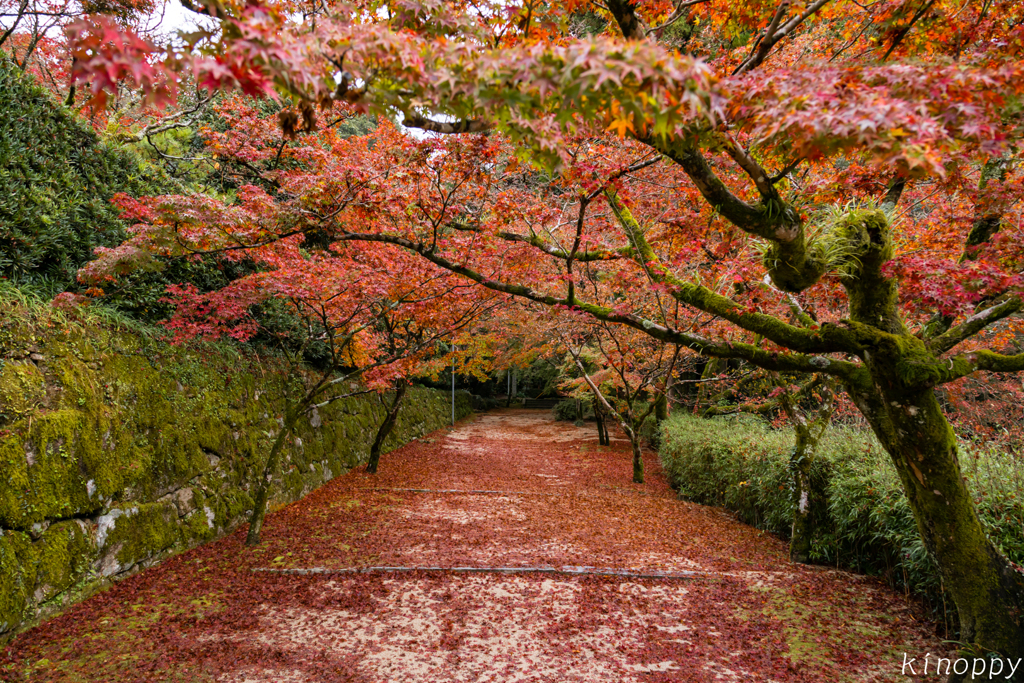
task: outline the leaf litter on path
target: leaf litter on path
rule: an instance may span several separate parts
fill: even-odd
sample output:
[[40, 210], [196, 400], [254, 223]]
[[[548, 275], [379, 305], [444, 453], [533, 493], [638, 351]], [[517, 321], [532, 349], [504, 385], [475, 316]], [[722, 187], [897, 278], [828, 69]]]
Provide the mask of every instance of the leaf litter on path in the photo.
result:
[[[385, 682], [528, 681], [724, 681], [898, 681], [902, 654], [945, 651], [907, 601], [871, 578], [788, 562], [785, 544], [717, 510], [677, 501], [653, 455], [646, 455], [647, 484], [632, 484], [628, 442], [598, 447], [596, 431], [555, 421], [540, 411], [504, 410], [482, 415], [385, 455], [377, 476], [354, 470], [268, 517], [260, 548], [244, 547], [244, 529], [128, 578], [16, 638], [3, 652], [0, 675], [4, 680], [61, 681]], [[602, 568], [637, 574], [680, 573], [692, 579], [552, 574], [539, 570], [568, 567]], [[418, 571], [414, 568], [533, 568], [525, 573]], [[407, 571], [338, 574], [338, 570], [399, 566]]]

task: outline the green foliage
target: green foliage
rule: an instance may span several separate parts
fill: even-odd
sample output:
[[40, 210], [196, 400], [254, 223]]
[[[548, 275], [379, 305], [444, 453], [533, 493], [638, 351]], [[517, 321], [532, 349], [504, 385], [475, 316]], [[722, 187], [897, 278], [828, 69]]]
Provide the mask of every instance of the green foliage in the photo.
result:
[[552, 411], [555, 419], [562, 421], [574, 421], [578, 418], [577, 411], [577, 400], [570, 398], [562, 401], [555, 405]]
[[362, 136], [372, 132], [377, 129], [378, 123], [376, 117], [368, 115], [360, 114], [348, 118], [341, 122], [337, 127], [338, 135], [343, 138], [358, 136]]
[[[884, 576], [891, 586], [922, 595], [941, 611], [942, 594], [937, 568], [926, 551], [895, 470], [883, 449], [872, 434], [839, 427], [828, 430], [821, 440], [812, 471], [812, 488], [822, 494], [811, 556], [813, 561]], [[689, 501], [729, 508], [743, 521], [786, 537], [792, 522], [789, 461], [794, 442], [792, 430], [772, 430], [766, 423], [750, 416], [703, 419], [687, 415], [673, 415], [663, 425], [663, 443], [659, 454], [674, 487]], [[961, 444], [961, 462], [987, 534], [1000, 551], [1016, 564], [1024, 563], [1024, 464], [1012, 456], [968, 444]]]
[[125, 227], [110, 199], [117, 191], [137, 195], [160, 193], [167, 183], [155, 169], [146, 166], [135, 154], [100, 142], [94, 132], [70, 111], [54, 102], [51, 96], [20, 72], [5, 55], [0, 54], [0, 188], [0, 275], [51, 297], [73, 284], [77, 269], [91, 258], [94, 247], [118, 245], [126, 236]]
[[559, 366], [546, 357], [541, 356], [536, 358], [525, 368], [521, 370], [518, 381], [519, 393], [532, 397], [538, 398], [555, 395], [557, 386], [561, 377], [561, 372]]
[[[0, 185], [4, 190], [0, 195], [0, 276], [21, 288], [48, 299], [63, 291], [76, 289], [76, 271], [93, 257], [95, 247], [115, 247], [127, 238], [126, 222], [119, 218], [120, 210], [109, 201], [118, 191], [137, 196], [182, 192], [183, 188], [152, 163], [129, 149], [101, 141], [86, 123], [56, 101], [0, 53]], [[232, 280], [254, 271], [253, 264], [225, 262], [210, 259], [169, 261], [160, 272], [134, 272], [105, 287], [104, 302], [141, 320], [154, 321], [168, 317], [171, 306], [160, 302], [169, 283], [192, 283], [204, 292], [222, 288]], [[280, 325], [295, 325], [293, 321], [282, 321]]]
[[651, 413], [644, 421], [641, 425], [639, 431], [639, 436], [652, 448], [656, 450], [660, 448], [662, 440], [660, 425], [655, 415]]

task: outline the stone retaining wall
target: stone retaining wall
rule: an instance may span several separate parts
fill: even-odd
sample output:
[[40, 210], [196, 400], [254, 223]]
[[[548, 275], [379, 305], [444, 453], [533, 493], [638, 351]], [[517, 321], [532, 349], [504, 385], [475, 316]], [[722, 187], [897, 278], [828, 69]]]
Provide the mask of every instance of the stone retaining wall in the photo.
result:
[[[141, 334], [82, 319], [80, 315], [0, 300], [0, 636], [47, 610], [62, 606], [101, 582], [152, 563], [170, 553], [218, 537], [244, 520], [251, 508], [254, 483], [276, 430], [289, 374], [279, 365], [223, 347], [207, 345], [191, 349], [172, 347]], [[299, 498], [365, 459], [385, 409], [374, 395], [339, 400], [310, 414], [299, 426], [282, 465], [273, 502], [276, 506]], [[387, 447], [392, 448], [450, 423], [450, 397], [444, 392], [416, 387], [409, 392]], [[462, 391], [457, 400], [458, 418], [471, 413], [470, 396]]]

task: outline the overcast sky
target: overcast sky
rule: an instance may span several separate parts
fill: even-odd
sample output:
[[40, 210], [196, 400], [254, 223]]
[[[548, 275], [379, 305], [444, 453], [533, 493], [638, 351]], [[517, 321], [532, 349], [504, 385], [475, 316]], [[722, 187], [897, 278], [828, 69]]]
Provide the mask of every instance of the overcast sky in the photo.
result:
[[199, 15], [184, 8], [178, 0], [166, 0], [149, 18], [146, 25], [149, 28], [158, 30], [162, 34], [169, 35], [178, 30], [194, 30], [203, 25], [208, 28], [212, 28], [216, 23], [213, 19]]

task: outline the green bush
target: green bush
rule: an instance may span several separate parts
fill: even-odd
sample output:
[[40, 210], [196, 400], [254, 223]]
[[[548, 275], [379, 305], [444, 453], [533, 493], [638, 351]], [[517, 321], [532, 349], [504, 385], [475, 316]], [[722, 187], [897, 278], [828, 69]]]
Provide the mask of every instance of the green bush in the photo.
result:
[[[76, 276], [78, 269], [93, 258], [94, 248], [117, 246], [128, 237], [127, 226], [110, 200], [119, 191], [135, 197], [184, 192], [185, 188], [130, 149], [101, 141], [91, 128], [73, 112], [56, 101], [0, 52], [0, 188], [0, 276], [21, 290], [48, 299], [63, 291], [77, 291]], [[214, 291], [257, 269], [254, 263], [209, 258], [168, 260], [159, 272], [137, 272], [119, 277], [118, 282], [106, 285], [103, 302], [139, 320], [153, 322], [169, 317], [173, 307], [162, 301], [168, 284], [192, 283], [202, 291]], [[281, 304], [268, 303], [255, 312], [268, 332], [262, 340], [273, 346], [293, 330], [299, 332], [300, 322]], [[306, 355], [316, 365], [315, 348]]]
[[94, 132], [71, 111], [55, 102], [51, 95], [35, 84], [0, 52], [0, 188], [0, 276], [51, 297], [74, 283], [77, 269], [91, 258], [95, 246], [114, 246], [126, 239], [125, 225], [109, 198], [119, 191], [134, 195], [159, 194], [169, 189], [169, 181], [156, 169], [146, 166], [135, 153], [100, 142]]
[[[868, 432], [838, 427], [830, 429], [822, 438], [812, 474], [812, 488], [817, 491], [818, 515], [811, 557], [813, 561], [884, 576], [892, 587], [918, 593], [941, 610], [942, 594], [937, 568], [925, 549], [893, 465], [877, 440]], [[731, 509], [742, 521], [787, 537], [792, 518], [788, 462], [795, 441], [792, 430], [770, 428], [765, 422], [750, 416], [704, 419], [678, 413], [663, 423], [660, 457], [672, 484], [686, 500]], [[984, 526], [992, 541], [1013, 563], [1024, 564], [1024, 464], [1012, 456], [968, 444], [961, 444], [961, 463]]]
[[553, 415], [556, 420], [565, 421], [574, 421], [578, 419], [577, 410], [577, 403], [576, 399], [570, 398], [561, 401], [552, 408]]
[[471, 394], [472, 406], [472, 410], [482, 412], [502, 407], [504, 406], [504, 401], [496, 398]]
[[639, 430], [639, 435], [652, 449], [659, 450], [661, 443], [661, 430], [657, 418], [652, 414], [645, 419]]

